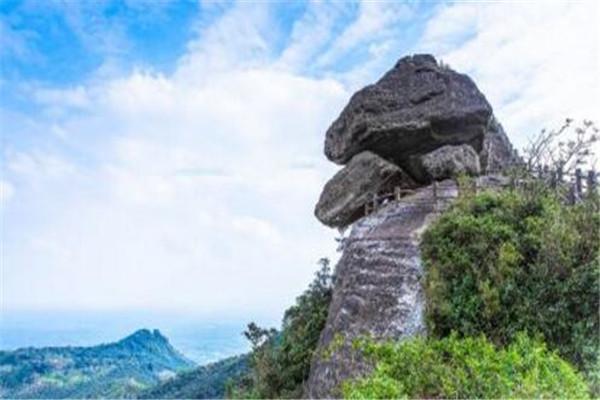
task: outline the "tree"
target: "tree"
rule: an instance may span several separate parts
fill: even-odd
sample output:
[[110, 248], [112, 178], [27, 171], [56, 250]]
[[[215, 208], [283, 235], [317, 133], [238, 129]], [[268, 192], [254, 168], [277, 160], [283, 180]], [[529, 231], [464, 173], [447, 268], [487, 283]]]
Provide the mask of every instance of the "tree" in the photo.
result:
[[524, 148], [524, 164], [528, 172], [542, 170], [546, 167], [552, 170], [561, 171], [566, 175], [573, 173], [575, 169], [587, 164], [594, 155], [593, 150], [594, 145], [598, 142], [599, 138], [598, 134], [599, 130], [593, 122], [589, 120], [583, 120], [580, 125], [575, 125], [573, 119], [567, 118], [561, 127], [557, 129], [549, 130], [544, 129], [530, 140], [529, 145]]
[[[312, 357], [317, 345], [320, 334], [326, 322], [329, 304], [331, 300], [334, 280], [330, 267], [330, 261], [326, 258], [321, 258], [318, 263], [320, 266], [308, 288], [296, 299], [296, 303], [285, 311], [281, 331], [262, 328], [253, 322], [249, 324], [244, 334], [252, 345], [250, 377], [241, 380], [237, 388], [229, 388], [228, 393], [236, 397], [265, 398], [301, 398], [303, 385], [308, 376]], [[247, 383], [242, 385], [242, 381]]]

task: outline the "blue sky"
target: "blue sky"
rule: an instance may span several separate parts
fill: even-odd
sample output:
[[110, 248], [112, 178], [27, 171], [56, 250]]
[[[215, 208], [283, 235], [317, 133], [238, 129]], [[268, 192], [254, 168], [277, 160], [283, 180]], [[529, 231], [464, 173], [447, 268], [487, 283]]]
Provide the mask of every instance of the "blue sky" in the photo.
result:
[[521, 148], [532, 133], [557, 124], [565, 117], [600, 119], [599, 7], [597, 2], [442, 2], [247, 2], [159, 1], [4, 1], [0, 2], [2, 77], [2, 152], [2, 298], [4, 310], [170, 310], [208, 315], [261, 313], [277, 316], [308, 283], [320, 256], [335, 257], [335, 231], [322, 227], [311, 214], [320, 190], [337, 168], [321, 154], [325, 131], [355, 90], [377, 79], [403, 55], [429, 51], [459, 71], [470, 74], [487, 97], [514, 143]]

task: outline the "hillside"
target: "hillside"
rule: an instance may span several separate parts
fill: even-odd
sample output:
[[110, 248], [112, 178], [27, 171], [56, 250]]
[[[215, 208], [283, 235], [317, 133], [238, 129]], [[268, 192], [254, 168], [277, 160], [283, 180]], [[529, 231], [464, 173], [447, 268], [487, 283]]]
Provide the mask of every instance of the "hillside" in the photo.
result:
[[171, 346], [168, 340], [157, 330], [151, 331], [144, 328], [117, 342], [90, 347], [66, 347], [26, 348], [0, 353], [0, 398], [134, 398], [141, 391], [180, 372], [193, 368], [194, 364]]
[[182, 372], [175, 377], [142, 392], [138, 397], [142, 399], [196, 399], [223, 398], [228, 382], [236, 380], [248, 372], [248, 355], [242, 355], [229, 358], [197, 368], [191, 371]]
[[332, 272], [326, 259], [310, 286], [285, 313], [279, 332], [250, 323], [245, 334], [252, 344], [249, 373], [232, 387], [233, 398], [342, 398], [365, 399], [410, 398], [596, 398], [600, 395], [598, 316], [600, 260], [599, 255], [600, 202], [596, 172], [581, 170], [595, 153], [599, 130], [591, 120], [574, 124], [569, 117], [559, 129], [541, 131], [521, 153], [516, 152], [488, 102], [472, 80], [429, 55], [403, 56], [379, 81], [356, 92], [326, 133], [324, 151], [329, 160], [342, 166], [324, 186], [314, 210], [319, 222], [342, 233], [338, 240], [341, 257]]

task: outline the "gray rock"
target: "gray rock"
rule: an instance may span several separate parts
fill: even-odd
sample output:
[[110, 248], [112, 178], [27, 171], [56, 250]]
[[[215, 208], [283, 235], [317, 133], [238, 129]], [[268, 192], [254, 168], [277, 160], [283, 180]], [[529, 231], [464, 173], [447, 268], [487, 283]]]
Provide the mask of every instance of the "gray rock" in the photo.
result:
[[399, 167], [385, 160], [371, 152], [365, 151], [353, 157], [349, 163], [328, 181], [323, 190], [315, 209], [315, 215], [323, 223], [331, 227], [345, 227], [363, 216], [366, 203], [372, 200], [374, 195], [393, 191], [395, 186], [405, 188], [414, 187], [414, 181]]
[[431, 152], [421, 156], [415, 156], [411, 157], [409, 163], [411, 167], [410, 172], [416, 179], [422, 182], [430, 182], [434, 180], [438, 181], [455, 177], [461, 173], [465, 173], [471, 176], [476, 176], [480, 174], [481, 170], [479, 156], [471, 146], [465, 145], [454, 146], [450, 145], [443, 146]]
[[[433, 187], [429, 186], [418, 189], [411, 195], [389, 204], [356, 222], [346, 240], [343, 254], [336, 266], [336, 281], [325, 327], [321, 334], [303, 395], [308, 398], [340, 398], [340, 386], [345, 380], [359, 377], [370, 371], [371, 367], [351, 347], [352, 339], [368, 334], [376, 340], [396, 340], [426, 334], [425, 315], [425, 297], [422, 285], [424, 273], [420, 250], [422, 235], [435, 219], [455, 201], [459, 194], [459, 188], [452, 179], [436, 183], [437, 202], [433, 202]], [[486, 175], [476, 178], [481, 189], [502, 190], [510, 179], [502, 175]], [[341, 340], [341, 348], [336, 345], [338, 336]]]
[[471, 144], [476, 150], [480, 151], [492, 112], [491, 106], [470, 78], [438, 64], [432, 55], [415, 55], [401, 58], [394, 68], [385, 74], [376, 84], [368, 86], [354, 94], [349, 103], [326, 133], [325, 154], [330, 160], [344, 165], [355, 155], [365, 150], [369, 150], [402, 166], [410, 155], [423, 154], [447, 144]]
[[[458, 188], [452, 180], [438, 183], [438, 193], [441, 199], [437, 205], [433, 203], [432, 187], [420, 188], [415, 194], [406, 197], [400, 202], [391, 203], [355, 223], [347, 240], [344, 252], [336, 267], [336, 282], [325, 328], [321, 334], [317, 350], [312, 361], [310, 374], [305, 389], [305, 398], [340, 398], [339, 385], [348, 378], [355, 378], [369, 371], [369, 366], [349, 347], [353, 339], [362, 335], [371, 335], [376, 339], [397, 339], [425, 333], [424, 311], [425, 301], [421, 280], [423, 273], [420, 250], [421, 235], [438, 214], [436, 212], [445, 208], [458, 196]], [[338, 335], [344, 345], [332, 352], [328, 352]]]
[[514, 149], [501, 124], [494, 118], [492, 118], [484, 138], [482, 149], [480, 155], [482, 169], [486, 173], [497, 172], [502, 171], [518, 162], [518, 157]]

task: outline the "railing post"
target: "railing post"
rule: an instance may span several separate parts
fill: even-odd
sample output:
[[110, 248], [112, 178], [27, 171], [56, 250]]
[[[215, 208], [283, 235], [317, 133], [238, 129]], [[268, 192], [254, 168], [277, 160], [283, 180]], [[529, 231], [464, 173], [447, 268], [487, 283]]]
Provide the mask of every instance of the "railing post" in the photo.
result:
[[579, 200], [582, 196], [583, 189], [582, 186], [582, 178], [583, 178], [581, 169], [577, 168], [575, 172], [575, 185], [576, 195]]
[[401, 187], [397, 186], [395, 188], [395, 195], [396, 201], [400, 201], [401, 199]]
[[587, 180], [587, 189], [588, 193], [591, 191], [595, 190], [596, 187], [598, 182], [597, 180], [596, 171], [592, 169], [588, 171]]
[[576, 195], [576, 189], [574, 185], [570, 185], [569, 187], [568, 194], [568, 199], [569, 205], [573, 205], [575, 204], [577, 200]]
[[434, 207], [434, 211], [437, 212], [438, 209], [437, 204], [437, 200], [438, 196], [437, 193], [438, 189], [437, 185], [437, 181], [434, 180], [432, 185], [433, 203]]
[[475, 177], [473, 181], [474, 195], [477, 195], [479, 192], [480, 187], [479, 182], [479, 178], [477, 177]]
[[564, 176], [563, 166], [559, 166], [557, 170], [557, 174], [558, 182], [559, 184], [563, 182]]

